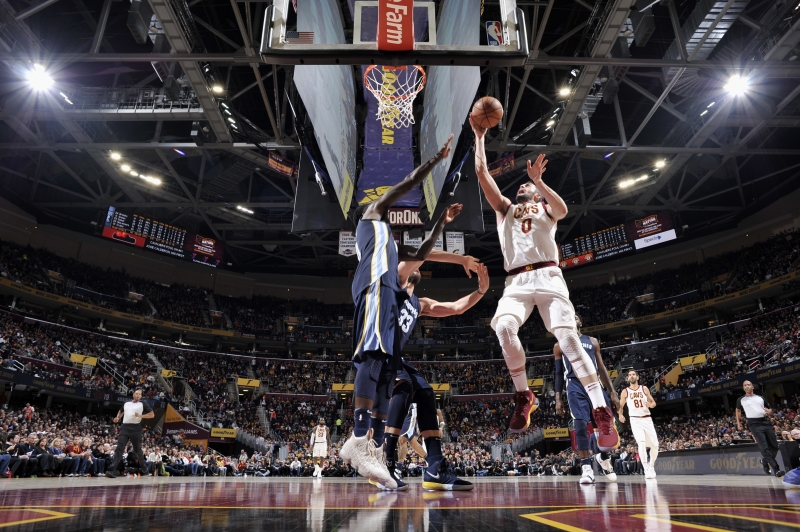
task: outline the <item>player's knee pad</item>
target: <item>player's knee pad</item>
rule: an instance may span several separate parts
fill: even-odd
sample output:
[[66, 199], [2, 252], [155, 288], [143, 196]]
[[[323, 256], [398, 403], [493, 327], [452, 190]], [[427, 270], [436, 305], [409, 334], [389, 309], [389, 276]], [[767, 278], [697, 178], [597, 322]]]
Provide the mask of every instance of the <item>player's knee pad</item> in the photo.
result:
[[552, 332], [558, 341], [559, 347], [569, 361], [577, 378], [582, 378], [596, 373], [595, 369], [590, 357], [583, 348], [581, 344], [580, 339], [575, 328], [567, 327], [555, 327]]
[[389, 406], [387, 421], [387, 427], [391, 428], [400, 429], [403, 427], [404, 420], [410, 406], [412, 389], [410, 383], [404, 381], [397, 384], [394, 388], [392, 397]]
[[572, 435], [572, 443], [576, 450], [585, 451], [591, 449], [590, 444], [590, 440], [588, 430], [589, 423], [585, 420], [579, 419], [574, 419], [572, 422], [574, 429]]
[[436, 409], [435, 396], [433, 390], [425, 388], [417, 391], [414, 395], [414, 400], [417, 404], [417, 422], [420, 432], [439, 430], [438, 419]]
[[[495, 329], [503, 354], [507, 361], [508, 366], [514, 368], [525, 364], [524, 351], [518, 335], [520, 325], [516, 317], [512, 315], [503, 315], [498, 317], [495, 325]], [[521, 360], [517, 360], [521, 356]]]

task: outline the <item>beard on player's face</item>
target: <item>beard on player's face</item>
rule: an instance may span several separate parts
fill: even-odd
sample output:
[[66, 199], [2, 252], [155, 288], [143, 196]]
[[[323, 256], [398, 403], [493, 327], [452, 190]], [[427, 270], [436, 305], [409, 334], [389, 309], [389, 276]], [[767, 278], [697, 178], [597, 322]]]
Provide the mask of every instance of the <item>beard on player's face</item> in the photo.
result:
[[537, 202], [541, 200], [541, 195], [536, 187], [531, 184], [524, 184], [520, 186], [520, 187], [516, 196], [516, 202], [519, 204], [527, 203], [532, 201]]

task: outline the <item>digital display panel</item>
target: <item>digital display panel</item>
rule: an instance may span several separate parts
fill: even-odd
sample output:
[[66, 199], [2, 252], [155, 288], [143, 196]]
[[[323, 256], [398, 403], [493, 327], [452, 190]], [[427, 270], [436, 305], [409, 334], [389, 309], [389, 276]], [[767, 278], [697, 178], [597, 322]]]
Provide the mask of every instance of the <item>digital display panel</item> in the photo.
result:
[[645, 217], [576, 238], [565, 242], [560, 245], [561, 258], [560, 267], [566, 269], [614, 258], [675, 239], [676, 235], [670, 213], [665, 210]]
[[190, 234], [185, 230], [153, 219], [135, 214], [127, 214], [111, 206], [108, 211], [102, 233], [103, 237], [120, 243], [145, 249], [178, 258], [186, 259], [216, 267], [221, 263], [223, 255], [222, 244], [213, 239], [198, 235]]

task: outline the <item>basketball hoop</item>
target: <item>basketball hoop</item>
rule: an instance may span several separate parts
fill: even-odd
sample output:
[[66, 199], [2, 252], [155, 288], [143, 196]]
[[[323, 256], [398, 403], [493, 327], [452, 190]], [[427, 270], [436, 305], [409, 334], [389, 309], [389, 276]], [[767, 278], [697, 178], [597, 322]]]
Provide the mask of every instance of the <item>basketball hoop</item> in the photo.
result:
[[410, 67], [402, 66], [383, 66], [369, 65], [366, 70], [364, 76], [365, 87], [375, 96], [378, 102], [377, 120], [381, 121], [383, 126], [389, 128], [407, 127], [415, 123], [413, 113], [413, 103], [417, 95], [424, 87], [426, 80], [426, 75], [424, 69], [416, 64]]

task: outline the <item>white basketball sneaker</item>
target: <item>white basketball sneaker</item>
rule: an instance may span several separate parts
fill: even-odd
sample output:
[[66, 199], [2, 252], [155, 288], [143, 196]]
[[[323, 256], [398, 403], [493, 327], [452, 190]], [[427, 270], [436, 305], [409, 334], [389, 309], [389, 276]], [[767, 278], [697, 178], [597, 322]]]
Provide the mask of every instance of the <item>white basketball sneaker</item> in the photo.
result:
[[609, 480], [613, 482], [617, 481], [617, 475], [614, 471], [611, 462], [610, 458], [603, 461], [600, 454], [595, 454], [595, 459], [600, 466], [604, 474]]
[[594, 484], [595, 480], [593, 470], [591, 465], [582, 465], [582, 474], [579, 483], [582, 484]]
[[645, 466], [645, 479], [655, 479], [656, 477], [656, 473], [652, 464], [649, 464]]
[[376, 448], [370, 437], [369, 433], [362, 437], [355, 437], [353, 434], [345, 443], [340, 452], [340, 456], [344, 462], [348, 463], [362, 476], [380, 483], [388, 488], [393, 490], [397, 488], [397, 484], [388, 472], [385, 463], [382, 464], [377, 461], [375, 454]]

